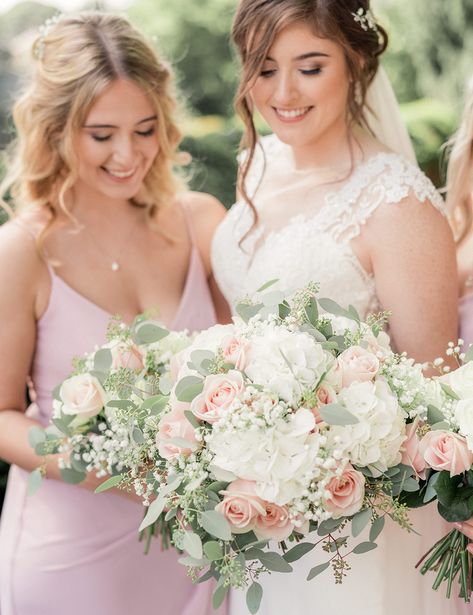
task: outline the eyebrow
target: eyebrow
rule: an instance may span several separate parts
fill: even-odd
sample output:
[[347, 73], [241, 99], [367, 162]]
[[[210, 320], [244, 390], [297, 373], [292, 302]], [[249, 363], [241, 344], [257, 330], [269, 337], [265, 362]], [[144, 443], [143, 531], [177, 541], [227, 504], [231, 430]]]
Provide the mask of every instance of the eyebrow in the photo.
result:
[[[108, 124], [86, 124], [85, 123], [84, 128], [95, 128], [93, 129], [102, 128], [117, 128], [119, 127], [114, 125]], [[139, 125], [148, 122], [152, 120], [156, 120], [158, 116], [154, 115], [143, 119], [139, 121], [136, 125]]]
[[[306, 59], [316, 57], [331, 57], [327, 54], [322, 52], [309, 52], [298, 56], [293, 59], [295, 61], [305, 60]], [[276, 60], [267, 55], [266, 60], [275, 62]]]

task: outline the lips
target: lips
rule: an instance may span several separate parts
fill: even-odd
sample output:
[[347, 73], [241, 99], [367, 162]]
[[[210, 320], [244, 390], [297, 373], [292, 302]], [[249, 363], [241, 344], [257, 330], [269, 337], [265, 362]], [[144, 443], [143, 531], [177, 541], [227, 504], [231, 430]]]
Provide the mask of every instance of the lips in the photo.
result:
[[137, 167], [133, 169], [127, 170], [122, 170], [110, 169], [105, 167], [101, 167], [102, 169], [110, 175], [115, 178], [124, 180], [130, 178], [135, 174]]
[[309, 107], [305, 107], [290, 109], [285, 109], [273, 107], [274, 110], [279, 119], [283, 121], [287, 121], [292, 122], [300, 120], [308, 114], [312, 108], [312, 106], [307, 106]]

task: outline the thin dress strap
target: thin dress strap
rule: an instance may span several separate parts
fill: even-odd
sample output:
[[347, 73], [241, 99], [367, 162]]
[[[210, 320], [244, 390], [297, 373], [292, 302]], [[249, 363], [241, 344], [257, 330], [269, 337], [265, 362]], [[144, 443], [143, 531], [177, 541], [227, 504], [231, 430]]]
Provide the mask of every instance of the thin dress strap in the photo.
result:
[[188, 235], [192, 248], [196, 248], [197, 244], [195, 228], [191, 212], [190, 211], [190, 207], [185, 203], [181, 203], [180, 206], [184, 216], [187, 231]]

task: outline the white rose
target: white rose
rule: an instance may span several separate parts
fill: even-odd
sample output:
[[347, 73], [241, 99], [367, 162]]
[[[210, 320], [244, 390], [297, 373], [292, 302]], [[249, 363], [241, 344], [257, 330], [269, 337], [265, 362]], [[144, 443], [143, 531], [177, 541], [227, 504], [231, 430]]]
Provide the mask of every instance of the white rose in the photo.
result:
[[468, 399], [459, 400], [456, 404], [455, 411], [455, 419], [459, 427], [460, 433], [466, 438], [469, 450], [473, 452], [473, 397]]
[[245, 373], [255, 384], [262, 385], [278, 395], [285, 401], [293, 406], [299, 401], [305, 388], [313, 388], [324, 374], [333, 366], [334, 358], [326, 351], [308, 334], [300, 332], [291, 332], [282, 327], [270, 325], [260, 333], [252, 337], [247, 349]]
[[319, 434], [312, 432], [315, 427], [314, 414], [302, 407], [287, 420], [278, 419], [273, 426], [256, 429], [224, 430], [214, 432], [208, 441], [209, 448], [214, 454], [213, 465], [232, 472], [240, 478], [255, 481], [257, 485], [256, 490], [259, 497], [282, 506], [301, 494], [306, 487], [307, 475], [311, 472], [319, 450]]
[[69, 415], [78, 415], [82, 422], [100, 413], [106, 402], [106, 394], [101, 384], [97, 378], [87, 373], [71, 377], [64, 381], [60, 388], [59, 395], [62, 402], [62, 413]]
[[469, 398], [473, 398], [473, 362], [469, 362], [446, 375], [439, 378], [440, 382], [443, 382], [452, 388], [455, 393], [462, 399]]
[[363, 467], [370, 466], [375, 473], [380, 473], [401, 462], [401, 445], [405, 438], [405, 424], [402, 412], [396, 398], [384, 380], [380, 379], [375, 382], [355, 382], [340, 392], [338, 400], [347, 410], [358, 418], [359, 422], [353, 425], [339, 426], [330, 427], [330, 440], [337, 436], [341, 437], [342, 442], [340, 446], [349, 457], [352, 464]]

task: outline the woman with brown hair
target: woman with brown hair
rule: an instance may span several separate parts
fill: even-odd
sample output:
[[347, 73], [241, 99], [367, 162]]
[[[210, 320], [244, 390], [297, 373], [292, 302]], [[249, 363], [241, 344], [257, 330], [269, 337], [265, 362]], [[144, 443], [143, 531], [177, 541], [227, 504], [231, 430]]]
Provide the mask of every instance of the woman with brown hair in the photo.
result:
[[[413, 157], [394, 99], [379, 68], [379, 58], [387, 44], [387, 36], [370, 11], [368, 0], [240, 0], [233, 26], [233, 38], [242, 59], [242, 72], [236, 105], [246, 126], [239, 181], [239, 199], [215, 234], [212, 251], [214, 274], [229, 303], [275, 278], [282, 289], [301, 287], [311, 279], [320, 283], [320, 296], [328, 296], [343, 305], [353, 304], [362, 317], [381, 310], [390, 311], [390, 332], [394, 346], [423, 362], [443, 354], [448, 342], [457, 336], [457, 296], [455, 250], [441, 198], [419, 168], [405, 157]], [[413, 567], [430, 545], [446, 531], [436, 512], [427, 508], [411, 516], [417, 534], [404, 531], [387, 516], [385, 529], [377, 541], [379, 547], [358, 557], [352, 553], [342, 585], [335, 584], [328, 570], [307, 583], [309, 569], [331, 558], [319, 547], [295, 565], [293, 574], [260, 577], [264, 592], [261, 614], [328, 615], [345, 611], [359, 615], [435, 614], [444, 615], [460, 612], [462, 608], [431, 590], [432, 579], [422, 577]], [[248, 613], [243, 596], [235, 591], [231, 596], [231, 615]], [[259, 138], [253, 119], [257, 110], [274, 134]], [[348, 538], [348, 552], [358, 541], [369, 541], [368, 530], [354, 543]], [[388, 103], [390, 107], [387, 117], [378, 113]], [[340, 536], [351, 534], [348, 527]]]
[[[0, 408], [0, 456], [12, 464], [0, 528], [0, 608], [2, 615], [126, 615], [143, 612], [170, 615], [206, 613], [210, 606], [210, 586], [193, 586], [174, 549], [163, 551], [157, 540], [146, 557], [137, 534], [144, 508], [123, 491], [93, 495], [98, 479], [92, 474], [79, 487], [61, 482], [56, 458], [44, 459], [47, 479], [34, 496], [27, 496], [28, 473], [42, 464], [28, 443], [28, 432], [32, 425], [47, 425], [52, 415], [52, 389], [71, 372], [71, 360], [104, 342], [108, 322], [115, 313], [128, 323], [139, 313], [152, 308], [169, 328], [199, 330], [229, 316], [210, 274], [209, 247], [214, 228], [224, 215], [223, 207], [211, 196], [187, 192], [172, 166], [179, 163], [178, 148], [181, 138], [175, 119], [176, 106], [170, 71], [140, 34], [122, 17], [96, 12], [65, 16], [49, 25], [35, 43], [36, 71], [31, 84], [13, 108], [18, 136], [2, 193], [11, 192], [16, 216], [0, 229]], [[37, 402], [26, 411], [25, 384], [31, 380]]]

